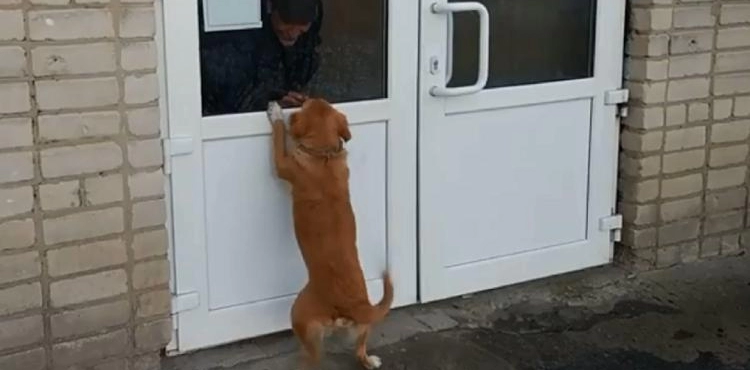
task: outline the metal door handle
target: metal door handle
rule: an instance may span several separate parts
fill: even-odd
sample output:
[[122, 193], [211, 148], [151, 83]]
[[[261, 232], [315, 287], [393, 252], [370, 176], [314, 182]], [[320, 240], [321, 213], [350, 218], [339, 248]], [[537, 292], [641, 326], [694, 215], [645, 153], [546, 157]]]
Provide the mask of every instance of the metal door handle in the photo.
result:
[[[447, 49], [448, 53], [446, 67], [447, 67], [446, 78], [442, 86], [433, 86], [430, 90], [431, 95], [448, 97], [471, 94], [479, 92], [484, 89], [487, 83], [489, 71], [489, 13], [487, 9], [483, 4], [476, 2], [460, 2], [458, 3], [433, 3], [431, 9], [434, 14], [447, 14], [449, 18], [448, 31], [448, 45]], [[477, 81], [472, 85], [452, 88], [446, 87], [447, 82], [452, 74], [452, 57], [453, 41], [452, 12], [476, 12], [479, 16], [479, 51], [478, 74]]]

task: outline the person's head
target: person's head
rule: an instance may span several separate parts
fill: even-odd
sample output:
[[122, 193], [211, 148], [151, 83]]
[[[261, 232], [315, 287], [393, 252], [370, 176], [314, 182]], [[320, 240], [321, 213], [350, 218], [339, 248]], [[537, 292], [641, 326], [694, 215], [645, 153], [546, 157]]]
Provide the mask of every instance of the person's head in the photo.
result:
[[271, 21], [273, 29], [282, 45], [287, 46], [292, 46], [302, 34], [308, 31], [311, 25], [317, 17], [318, 13], [318, 0], [270, 0], [271, 10]]

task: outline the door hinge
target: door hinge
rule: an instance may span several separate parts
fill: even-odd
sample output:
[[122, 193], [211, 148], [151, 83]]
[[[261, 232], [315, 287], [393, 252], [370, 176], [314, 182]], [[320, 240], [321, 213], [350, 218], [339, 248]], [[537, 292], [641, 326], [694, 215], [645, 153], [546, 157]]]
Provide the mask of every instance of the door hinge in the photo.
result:
[[172, 173], [172, 158], [178, 156], [191, 154], [193, 151], [193, 139], [190, 137], [175, 137], [173, 138], [163, 138], [162, 143], [164, 162], [164, 173], [168, 175]]
[[200, 305], [199, 293], [195, 292], [191, 292], [189, 293], [178, 294], [176, 295], [172, 295], [172, 313], [175, 314], [192, 310], [198, 308]]
[[617, 116], [622, 118], [627, 117], [628, 111], [627, 104], [629, 100], [629, 90], [624, 88], [622, 89], [607, 91], [605, 94], [605, 105], [613, 105], [617, 106]]
[[599, 231], [609, 231], [611, 234], [611, 240], [615, 242], [621, 241], [621, 233], [622, 229], [623, 221], [622, 215], [618, 214], [604, 217], [599, 220]]

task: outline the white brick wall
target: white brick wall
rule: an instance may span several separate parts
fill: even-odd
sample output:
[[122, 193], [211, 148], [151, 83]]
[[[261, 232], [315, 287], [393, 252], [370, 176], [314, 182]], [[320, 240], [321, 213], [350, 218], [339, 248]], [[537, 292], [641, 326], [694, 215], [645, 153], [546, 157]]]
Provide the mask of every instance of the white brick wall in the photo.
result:
[[170, 337], [168, 270], [164, 195], [158, 107], [157, 46], [153, 39], [156, 25], [153, 0], [0, 0], [0, 213], [0, 369], [5, 370], [154, 370], [154, 360]]
[[627, 45], [627, 84], [631, 89], [631, 115], [623, 122], [625, 127], [621, 138], [619, 207], [624, 217], [622, 259], [641, 268], [659, 268], [722, 254], [732, 254], [750, 246], [750, 230], [745, 229], [748, 198], [748, 165], [750, 157], [750, 61], [750, 0], [722, 1], [644, 1], [631, 1], [631, 24]]

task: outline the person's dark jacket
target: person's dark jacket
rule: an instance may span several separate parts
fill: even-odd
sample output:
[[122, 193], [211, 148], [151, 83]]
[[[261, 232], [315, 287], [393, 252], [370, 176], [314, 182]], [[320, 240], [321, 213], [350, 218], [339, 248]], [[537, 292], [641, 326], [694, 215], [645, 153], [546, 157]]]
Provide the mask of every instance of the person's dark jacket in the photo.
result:
[[293, 46], [285, 48], [279, 41], [272, 27], [270, 15], [267, 10], [266, 1], [262, 0], [263, 25], [261, 29], [233, 31], [204, 32], [202, 21], [200, 27], [200, 58], [202, 79], [202, 110], [204, 116], [265, 110], [269, 101], [278, 100], [291, 91], [302, 92], [319, 68], [319, 58], [316, 48], [321, 43], [320, 30], [323, 14], [322, 2], [318, 3], [318, 17], [311, 25], [309, 30], [298, 38]]

